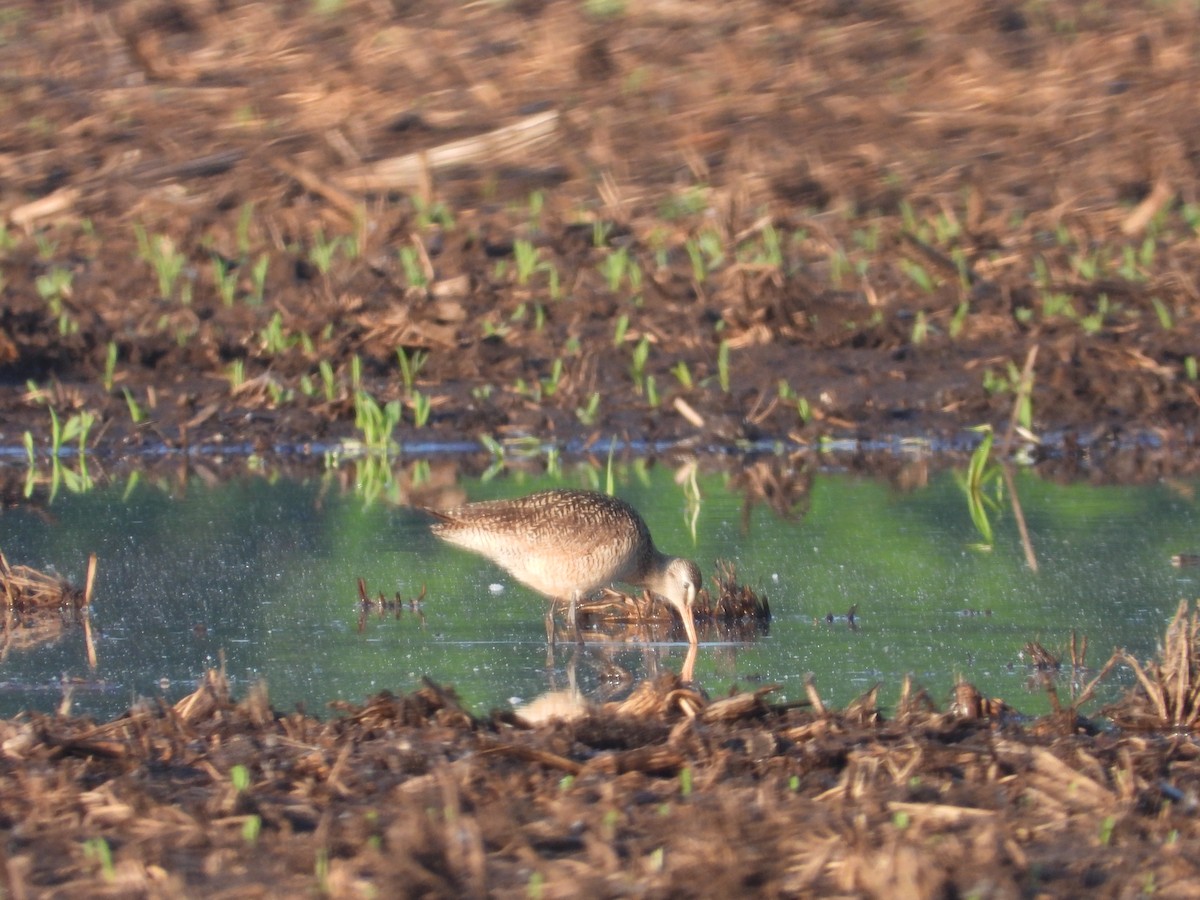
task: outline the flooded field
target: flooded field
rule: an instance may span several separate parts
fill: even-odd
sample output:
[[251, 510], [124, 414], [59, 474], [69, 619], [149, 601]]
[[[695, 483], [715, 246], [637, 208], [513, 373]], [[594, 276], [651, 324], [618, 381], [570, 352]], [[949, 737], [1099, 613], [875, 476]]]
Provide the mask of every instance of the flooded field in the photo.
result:
[[[0, 545], [11, 560], [82, 578], [81, 566], [92, 551], [100, 561], [91, 615], [99, 667], [89, 670], [81, 629], [69, 629], [52, 641], [9, 650], [0, 687], [0, 714], [56, 709], [69, 689], [72, 710], [111, 717], [142, 698], [179, 699], [208, 668], [223, 664], [237, 694], [262, 679], [280, 710], [301, 705], [320, 715], [329, 700], [359, 701], [381, 690], [408, 692], [428, 678], [455, 688], [467, 707], [481, 713], [523, 702], [575, 680], [585, 695], [603, 700], [663, 671], [680, 672], [687, 646], [660, 633], [654, 642], [606, 640], [605, 628], [591, 628], [585, 649], [561, 642], [549, 667], [543, 618], [546, 602], [490, 563], [435, 541], [421, 511], [344, 489], [332, 473], [299, 480], [244, 477], [230, 483], [114, 484], [82, 494], [61, 493], [49, 507], [7, 510], [0, 520]], [[984, 549], [958, 475], [948, 469], [906, 489], [879, 479], [824, 470], [797, 484], [785, 509], [751, 503], [735, 477], [693, 473], [682, 488], [670, 467], [636, 465], [618, 469], [616, 491], [643, 513], [660, 547], [699, 561], [711, 592], [717, 559], [735, 563], [737, 580], [769, 599], [772, 618], [767, 627], [703, 625], [694, 678], [712, 692], [777, 683], [779, 700], [801, 700], [810, 672], [828, 701], [843, 705], [879, 681], [894, 693], [906, 675], [945, 699], [959, 675], [1024, 712], [1043, 713], [1048, 707], [1029, 648], [1034, 642], [1063, 659], [1073, 632], [1089, 641], [1091, 666], [1100, 666], [1117, 645], [1144, 659], [1151, 654], [1180, 598], [1196, 595], [1198, 569], [1171, 566], [1172, 556], [1200, 549], [1200, 514], [1193, 480], [1130, 487], [1048, 483], [1029, 471], [1014, 479], [1038, 571], [1032, 571], [1007, 499], [994, 508], [992, 549]], [[551, 486], [598, 487], [603, 473], [581, 468], [553, 476], [516, 475], [458, 484], [448, 496], [497, 499]], [[383, 595], [389, 605], [362, 604], [357, 585], [361, 578], [372, 601]], [[1070, 671], [1059, 684], [1069, 693]]]
[[[1198, 538], [1194, 494], [1200, 469], [1200, 125], [1194, 113], [1200, 40], [1194, 2], [715, 3], [168, 0], [88, 4], [10, 0], [0, 10], [0, 571], [6, 602], [0, 684], [0, 892], [13, 897], [335, 896], [571, 897], [1200, 895], [1200, 619], [1192, 608]], [[606, 488], [605, 450], [616, 447], [613, 490], [638, 506], [664, 549], [698, 559], [711, 590], [720, 559], [771, 604], [769, 625], [702, 622], [694, 657], [668, 624], [585, 622], [585, 648], [546, 645], [542, 601], [485, 561], [433, 541], [418, 511], [560, 483]], [[526, 702], [550, 692], [587, 701], [580, 718], [535, 724]], [[1074, 687], [1102, 675], [1097, 696], [1075, 702]]]

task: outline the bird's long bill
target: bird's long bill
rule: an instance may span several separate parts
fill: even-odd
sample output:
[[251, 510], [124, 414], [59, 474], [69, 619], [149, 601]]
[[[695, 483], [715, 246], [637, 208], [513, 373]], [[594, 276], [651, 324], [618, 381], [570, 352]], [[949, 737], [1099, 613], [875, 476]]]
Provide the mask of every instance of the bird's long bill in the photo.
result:
[[699, 643], [695, 624], [694, 607], [696, 595], [696, 588], [688, 585], [686, 596], [683, 603], [678, 608], [690, 645], [694, 647]]
[[694, 616], [694, 611], [690, 604], [680, 610], [683, 623], [690, 644], [694, 647], [698, 644], [698, 639]]

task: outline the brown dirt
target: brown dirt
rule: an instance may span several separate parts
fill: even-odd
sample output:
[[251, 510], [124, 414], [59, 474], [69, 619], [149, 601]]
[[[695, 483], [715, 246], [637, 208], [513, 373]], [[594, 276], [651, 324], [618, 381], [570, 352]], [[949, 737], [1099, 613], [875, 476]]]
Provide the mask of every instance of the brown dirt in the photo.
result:
[[771, 705], [767, 689], [711, 701], [673, 676], [642, 684], [625, 700], [535, 727], [510, 713], [477, 719], [435, 684], [402, 698], [384, 694], [331, 720], [275, 713], [260, 690], [234, 705], [216, 672], [195, 693], [172, 707], [141, 708], [109, 723], [36, 715], [0, 723], [0, 814], [7, 836], [3, 882], [8, 896], [237, 897], [298, 895], [475, 897], [762, 896], [995, 897], [1193, 895], [1200, 884], [1200, 830], [1195, 813], [1200, 763], [1194, 740], [1129, 733], [1100, 733], [1069, 711], [1023, 728], [998, 706], [987, 716], [965, 685], [950, 711], [939, 714], [921, 692], [906, 691], [892, 721], [878, 714], [873, 692], [839, 713], [813, 705]]
[[[0, 250], [5, 302], [0, 311], [0, 442], [48, 434], [47, 409], [94, 412], [93, 449], [122, 455], [146, 443], [252, 440], [260, 447], [356, 437], [351, 358], [361, 359], [361, 388], [378, 401], [404, 405], [397, 439], [531, 435], [562, 442], [615, 435], [726, 443], [740, 439], [951, 434], [983, 421], [1007, 424], [1014, 402], [1011, 376], [1037, 347], [1032, 393], [1035, 428], [1086, 440], [1144, 433], [1190, 445], [1200, 413], [1194, 365], [1199, 333], [1200, 124], [1194, 115], [1200, 30], [1188, 4], [1037, 4], [643, 3], [605, 17], [576, 2], [428, 4], [358, 0], [327, 4], [147, 2], [83, 4], [8, 3], [1, 22], [0, 213], [9, 221]], [[516, 260], [523, 241], [558, 272], [559, 300], [544, 268], [520, 283]], [[642, 277], [611, 289], [601, 267], [623, 250]], [[147, 256], [174, 250], [184, 269], [165, 293]], [[398, 378], [397, 348], [429, 353], [411, 391]], [[645, 336], [654, 390], [630, 373], [633, 350]], [[509, 127], [532, 119], [541, 133], [514, 149]], [[312, 248], [344, 238], [324, 272]], [[728, 390], [722, 388], [718, 358], [722, 340], [729, 343]], [[445, 162], [445, 147], [466, 140], [465, 160]], [[109, 346], [118, 352], [110, 386], [103, 377]], [[778, 259], [763, 250], [771, 231], [780, 238]], [[133, 423], [125, 389], [148, 417]], [[695, 273], [687, 242], [709, 261]], [[430, 421], [417, 428], [418, 404], [429, 401]], [[808, 408], [778, 395], [781, 379]], [[327, 393], [319, 372], [323, 361], [335, 376]], [[673, 373], [686, 363], [690, 388]]]
[[[1055, 471], [1074, 478], [1086, 451], [1134, 436], [1155, 439], [1120, 475], [1138, 477], [1196, 468], [1200, 228], [1200, 25], [1190, 4], [804, 2], [488, 3], [231, 3], [216, 0], [50, 3], [14, 0], [0, 9], [0, 445], [48, 444], [51, 417], [92, 413], [91, 453], [128, 462], [148, 446], [246, 443], [259, 450], [359, 438], [355, 397], [401, 405], [397, 440], [522, 437], [607, 446], [609, 435], [704, 446], [767, 438], [815, 446], [822, 437], [950, 436], [979, 421], [1008, 426], [1020, 368], [1032, 358], [1033, 426], [1056, 437]], [[751, 693], [722, 708], [683, 684], [646, 685], [649, 709], [604, 708], [572, 723], [529, 728], [506, 717], [473, 718], [435, 686], [405, 698], [380, 697], [331, 721], [273, 712], [260, 693], [233, 704], [218, 678], [174, 709], [141, 709], [111, 723], [32, 715], [0, 723], [0, 881], [9, 897], [210, 895], [641, 896], [955, 896], [1197, 894], [1199, 766], [1191, 738], [1092, 729], [1070, 715], [1023, 727], [1006, 717], [935, 712], [914, 698], [885, 721], [869, 701], [843, 712], [778, 707]], [[759, 460], [741, 476], [783, 503], [773, 464]], [[397, 352], [428, 354], [411, 387], [402, 382]], [[181, 262], [175, 282], [160, 284], [151, 256]], [[638, 268], [613, 286], [604, 268], [624, 259]], [[539, 263], [526, 279], [518, 267], [527, 249]], [[644, 372], [631, 369], [645, 340]]]

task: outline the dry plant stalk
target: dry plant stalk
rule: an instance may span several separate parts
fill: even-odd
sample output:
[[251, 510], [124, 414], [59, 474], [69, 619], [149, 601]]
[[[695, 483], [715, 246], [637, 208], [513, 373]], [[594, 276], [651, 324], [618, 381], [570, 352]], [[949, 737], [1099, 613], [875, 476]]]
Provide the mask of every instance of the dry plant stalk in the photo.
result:
[[1194, 610], [1189, 614], [1188, 601], [1180, 602], [1174, 617], [1167, 629], [1159, 659], [1142, 666], [1129, 652], [1121, 651], [1120, 658], [1134, 670], [1138, 684], [1114, 711], [1114, 717], [1121, 725], [1159, 729], [1168, 728], [1195, 732], [1200, 724], [1200, 659], [1197, 652], [1197, 638], [1200, 633], [1200, 612]]
[[402, 156], [381, 160], [343, 174], [339, 180], [348, 190], [366, 192], [393, 190], [410, 190], [420, 186], [430, 173], [456, 166], [487, 161], [522, 159], [555, 138], [558, 125], [558, 111], [553, 110], [533, 115], [487, 133]]

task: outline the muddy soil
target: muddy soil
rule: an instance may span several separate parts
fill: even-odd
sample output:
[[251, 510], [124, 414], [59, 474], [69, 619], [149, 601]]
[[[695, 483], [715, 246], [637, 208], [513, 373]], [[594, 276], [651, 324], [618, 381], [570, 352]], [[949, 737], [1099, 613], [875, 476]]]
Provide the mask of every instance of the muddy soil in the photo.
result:
[[[522, 440], [607, 448], [610, 437], [729, 449], [762, 440], [815, 448], [825, 438], [955, 437], [980, 422], [1047, 435], [1064, 478], [1108, 446], [1139, 448], [1127, 478], [1195, 470], [1200, 348], [1200, 24], [1190, 3], [672, 2], [411, 3], [406, 0], [10, 2], [0, 12], [0, 446], [54, 449], [54, 422], [76, 422], [92, 457], [130, 466], [164, 446], [290, 451], [351, 441]], [[234, 702], [218, 677], [175, 708], [140, 708], [111, 723], [32, 715], [0, 723], [0, 879], [8, 896], [716, 896], [1066, 896], [1195, 896], [1200, 889], [1195, 717], [1168, 733], [1098, 729], [1073, 714], [1022, 724], [996, 705], [943, 711], [913, 695], [885, 719], [870, 700], [847, 711], [772, 707], [769, 694], [745, 694], [723, 707], [687, 684], [645, 685], [646, 706], [600, 709], [570, 723], [538, 725], [465, 711], [440, 687], [320, 718], [272, 710], [261, 692]]]
[[777, 3], [411, 3], [371, 0], [301, 3], [7, 3], [0, 25], [0, 214], [7, 225], [0, 237], [0, 444], [18, 446], [27, 430], [46, 446], [51, 417], [92, 413], [91, 452], [120, 456], [146, 446], [250, 441], [261, 450], [364, 437], [362, 408], [377, 405], [399, 444], [431, 438], [537, 438], [561, 443], [649, 438], [702, 446], [765, 438], [812, 445], [824, 437], [948, 436], [985, 421], [1006, 428], [1027, 390], [1030, 427], [1070, 450], [1132, 435], [1190, 448], [1200, 411], [1197, 389], [1200, 123], [1195, 114], [1200, 29], [1188, 4]]

